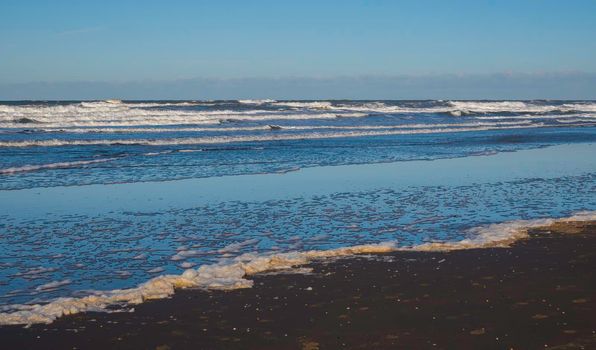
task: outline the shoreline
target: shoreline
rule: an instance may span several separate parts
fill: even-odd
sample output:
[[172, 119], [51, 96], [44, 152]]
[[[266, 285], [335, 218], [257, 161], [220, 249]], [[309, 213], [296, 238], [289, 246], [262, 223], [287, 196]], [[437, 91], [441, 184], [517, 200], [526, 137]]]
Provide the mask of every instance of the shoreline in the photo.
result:
[[134, 312], [104, 313], [90, 312], [63, 317], [50, 324], [0, 327], [0, 337], [7, 348], [143, 348], [154, 349], [215, 348], [296, 349], [341, 348], [496, 348], [530, 349], [539, 348], [578, 348], [596, 346], [596, 302], [593, 296], [596, 289], [596, 221], [576, 222], [556, 221], [552, 226], [529, 229], [530, 238], [521, 239], [508, 248], [483, 248], [449, 251], [399, 251], [369, 256], [352, 256], [312, 262], [302, 267], [312, 269], [308, 274], [267, 273], [250, 276], [254, 288], [229, 291], [178, 290], [171, 298], [146, 302], [135, 306]]
[[86, 312], [128, 309], [148, 301], [169, 298], [179, 289], [233, 290], [253, 287], [254, 281], [249, 277], [260, 274], [284, 271], [294, 273], [296, 268], [327, 259], [333, 259], [370, 254], [380, 254], [401, 251], [451, 251], [455, 250], [500, 247], [509, 247], [512, 243], [528, 237], [528, 231], [533, 228], [551, 225], [557, 223], [592, 221], [596, 219], [596, 211], [581, 211], [572, 216], [556, 219], [552, 218], [525, 220], [516, 220], [475, 227], [468, 230], [472, 237], [452, 242], [429, 242], [411, 246], [398, 247], [395, 241], [349, 246], [326, 250], [311, 250], [269, 254], [243, 254], [229, 260], [187, 269], [181, 274], [162, 274], [132, 288], [116, 289], [94, 293], [81, 297], [69, 297], [57, 298], [46, 304], [21, 305], [17, 304], [11, 305], [13, 309], [0, 314], [0, 325], [18, 325], [49, 324], [63, 316]]

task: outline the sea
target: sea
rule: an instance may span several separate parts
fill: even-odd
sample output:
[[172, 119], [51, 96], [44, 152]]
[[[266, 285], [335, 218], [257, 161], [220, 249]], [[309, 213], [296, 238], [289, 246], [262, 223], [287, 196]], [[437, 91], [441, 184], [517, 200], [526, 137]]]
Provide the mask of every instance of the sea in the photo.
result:
[[234, 289], [252, 286], [246, 275], [276, 269], [287, 269], [312, 259], [330, 256], [465, 243], [481, 247], [510, 236], [517, 228], [575, 215], [593, 219], [596, 208], [596, 101], [461, 101], [443, 100], [405, 101], [303, 100], [147, 101], [102, 100], [98, 101], [0, 101], [0, 324], [25, 324], [50, 322], [61, 315], [91, 310], [111, 312], [130, 309], [130, 305], [171, 295], [175, 288]]

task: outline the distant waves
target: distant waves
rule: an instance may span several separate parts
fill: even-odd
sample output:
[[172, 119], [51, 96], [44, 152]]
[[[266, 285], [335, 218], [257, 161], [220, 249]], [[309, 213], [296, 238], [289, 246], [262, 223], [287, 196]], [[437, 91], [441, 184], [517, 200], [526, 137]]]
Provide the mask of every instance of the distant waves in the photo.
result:
[[204, 102], [191, 101], [175, 102], [124, 102], [111, 100], [107, 101], [64, 103], [40, 103], [16, 104], [4, 103], [0, 104], [0, 128], [17, 128], [42, 126], [48, 128], [138, 126], [216, 124], [237, 121], [255, 122], [271, 120], [301, 120], [367, 117], [373, 115], [407, 114], [412, 115], [444, 114], [452, 117], [469, 116], [483, 116], [495, 114], [504, 119], [513, 115], [544, 116], [548, 114], [565, 118], [570, 114], [576, 117], [593, 118], [596, 111], [596, 103], [590, 101], [580, 102], [567, 102], [497, 101], [493, 102], [479, 101], [425, 101], [411, 102], [389, 101], [348, 102], [328, 101], [284, 101], [264, 100]]

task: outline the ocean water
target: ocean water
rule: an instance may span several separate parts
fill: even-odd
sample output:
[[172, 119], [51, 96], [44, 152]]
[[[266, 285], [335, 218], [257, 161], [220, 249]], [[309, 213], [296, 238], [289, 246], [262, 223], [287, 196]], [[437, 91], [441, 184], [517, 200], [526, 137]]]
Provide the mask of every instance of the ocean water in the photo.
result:
[[[201, 267], [269, 255], [367, 245], [376, 247], [389, 241], [392, 247], [411, 247], [426, 243], [471, 241], [490, 224], [570, 216], [579, 211], [596, 211], [596, 101], [284, 101], [262, 100], [232, 101], [108, 101], [0, 102], [0, 298], [1, 322], [10, 323], [22, 315], [27, 323], [49, 319], [13, 313], [34, 311], [33, 305], [55, 305], [57, 298], [84, 298], [102, 291], [133, 288], [158, 276], [192, 274]], [[225, 271], [216, 283], [196, 283], [199, 287], [243, 287]], [[130, 302], [119, 297], [78, 308], [71, 305], [58, 311], [100, 309], [113, 302]]]

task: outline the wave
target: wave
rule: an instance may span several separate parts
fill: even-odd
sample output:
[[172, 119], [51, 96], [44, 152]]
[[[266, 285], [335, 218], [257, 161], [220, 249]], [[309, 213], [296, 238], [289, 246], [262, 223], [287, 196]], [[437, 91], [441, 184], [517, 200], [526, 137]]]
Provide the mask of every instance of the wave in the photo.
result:
[[445, 103], [441, 103], [426, 107], [421, 107], [394, 105], [388, 105], [382, 102], [370, 102], [357, 105], [351, 104], [343, 104], [327, 106], [326, 109], [340, 110], [363, 111], [370, 113], [442, 113], [457, 117], [476, 114], [497, 113], [546, 113], [557, 112], [561, 113], [582, 112], [596, 112], [596, 103], [592, 102], [563, 104], [559, 105], [516, 101], [449, 101]]
[[20, 117], [22, 118], [17, 118], [13, 120], [14, 123], [21, 124], [39, 124], [40, 122], [40, 121], [30, 118], [24, 117]]
[[[0, 104], [0, 127], [5, 129], [43, 126], [49, 128], [153, 126], [184, 125], [209, 125], [233, 122], [254, 122], [276, 120], [304, 120], [333, 119], [342, 117], [353, 118], [381, 115], [404, 115], [411, 117], [416, 115], [437, 114], [459, 118], [479, 119], [486, 118], [497, 119], [522, 118], [566, 118], [572, 116], [593, 117], [596, 110], [596, 102], [583, 102], [560, 104], [547, 104], [543, 102], [501, 101], [466, 101], [430, 102], [426, 105], [415, 103], [357, 102], [303, 101], [241, 100], [237, 103], [253, 106], [253, 108], [234, 108], [233, 103], [201, 102], [178, 101], [170, 102], [117, 102], [95, 101], [55, 105], [12, 105]], [[211, 106], [208, 108], [195, 108], [191, 106]]]
[[66, 146], [115, 145], [144, 145], [157, 146], [180, 145], [210, 144], [244, 142], [277, 141], [316, 139], [326, 139], [352, 137], [373, 136], [381, 136], [415, 134], [445, 133], [496, 130], [531, 128], [545, 126], [541, 123], [534, 124], [526, 124], [503, 126], [484, 126], [455, 128], [451, 127], [441, 128], [430, 128], [416, 129], [400, 128], [396, 130], [367, 131], [341, 132], [317, 132], [294, 134], [279, 132], [262, 135], [251, 135], [206, 137], [173, 138], [155, 139], [110, 139], [76, 140], [49, 139], [45, 140], [0, 141], [0, 147], [39, 147]]
[[502, 101], [494, 102], [472, 101], [449, 101], [448, 104], [454, 108], [459, 111], [466, 111], [489, 112], [519, 111], [526, 111], [531, 108], [535, 108], [537, 107], [532, 107], [527, 103], [519, 101]]
[[157, 107], [180, 106], [188, 106], [209, 105], [213, 104], [208, 102], [186, 101], [179, 101], [157, 102], [126, 102], [122, 100], [114, 99], [107, 99], [109, 100], [97, 101], [84, 101], [79, 104], [70, 105], [68, 106], [91, 108], [109, 108], [116, 109], [118, 108], [122, 109], [129, 108], [153, 108]]
[[579, 112], [596, 112], [596, 102], [570, 103], [558, 105], [524, 101], [447, 101], [449, 102], [434, 104], [426, 106], [389, 105], [383, 102], [369, 102], [358, 104], [332, 104], [328, 102], [281, 103], [280, 105], [284, 105], [305, 108], [311, 105], [316, 108], [357, 111], [372, 113], [445, 113], [455, 116], [490, 113], [541, 113], [558, 112], [562, 113]]
[[104, 159], [99, 159], [83, 161], [61, 162], [44, 164], [34, 165], [26, 165], [18, 167], [12, 167], [8, 168], [0, 169], [0, 175], [8, 175], [17, 173], [28, 172], [51, 169], [75, 168], [79, 167], [92, 164], [103, 163], [113, 161], [120, 158], [102, 158]]
[[[56, 299], [46, 304], [24, 305], [26, 304], [11, 305], [12, 312], [0, 313], [0, 325], [7, 325], [49, 323], [62, 316], [89, 311], [106, 311], [109, 306], [128, 306], [142, 303], [148, 300], [167, 298], [173, 294], [177, 288], [197, 288], [217, 290], [231, 290], [252, 287], [253, 281], [245, 277], [259, 273], [292, 269], [310, 262], [327, 258], [342, 257], [360, 254], [373, 254], [400, 251], [449, 251], [465, 249], [493, 247], [507, 247], [516, 241], [528, 237], [528, 229], [550, 225], [560, 222], [596, 220], [596, 211], [579, 212], [569, 218], [553, 219], [517, 220], [469, 229], [467, 233], [470, 238], [455, 242], [445, 242], [427, 243], [405, 247], [398, 247], [395, 241], [325, 250], [298, 251], [283, 253], [253, 254], [244, 254], [232, 259], [224, 259], [215, 264], [201, 266], [197, 269], [189, 269], [180, 275], [162, 275], [154, 278], [133, 288], [99, 292], [83, 297], [65, 297]], [[70, 283], [70, 280], [53, 282], [43, 285], [52, 287]]]
[[454, 108], [454, 110], [466, 113], [474, 112], [479, 113], [510, 112], [524, 113], [533, 112], [533, 113], [556, 112], [572, 112], [577, 111], [596, 112], [596, 103], [589, 102], [587, 103], [574, 103], [557, 105], [536, 103], [521, 101], [449, 101], [448, 105]]
[[42, 123], [47, 127], [57, 127], [113, 126], [172, 125], [205, 124], [217, 124], [228, 121], [255, 121], [278, 120], [327, 119], [333, 119], [339, 116], [346, 117], [365, 117], [366, 113], [344, 111], [340, 113], [324, 113], [313, 111], [302, 113], [295, 111], [250, 110], [246, 111], [222, 110], [205, 111], [199, 110], [183, 110], [120, 108], [90, 108], [67, 106], [24, 107], [4, 106], [0, 105], [0, 127], [5, 128], [21, 127], [29, 123]]
[[[433, 127], [498, 126], [532, 124], [532, 120], [515, 120], [517, 121], [487, 122], [449, 123], [408, 124], [392, 125], [310, 125], [302, 126], [280, 125], [245, 126], [235, 127], [136, 127], [93, 127], [81, 128], [77, 127], [71, 128], [51, 128], [35, 129], [34, 132], [45, 133], [73, 133], [77, 134], [94, 133], [162, 133], [185, 132], [226, 132], [249, 131], [288, 130], [323, 130], [327, 129], [346, 130], [369, 130], [392, 129], [425, 128]], [[584, 122], [592, 120], [577, 120], [577, 122]]]
[[114, 107], [112, 108], [124, 107], [125, 103], [121, 100], [115, 99], [107, 99], [109, 100], [97, 101], [86, 101], [80, 102], [79, 106], [87, 108], [92, 108], [105, 107], [105, 108]]
[[[254, 109], [235, 110], [228, 102], [218, 107], [216, 102], [177, 101], [159, 102], [89, 101], [71, 104], [49, 105], [32, 104], [28, 105], [12, 105], [0, 104], [0, 128], [20, 127], [24, 124], [43, 123], [49, 127], [161, 125], [184, 124], [215, 124], [228, 120], [256, 121], [282, 119], [320, 119], [342, 117], [361, 117], [380, 114], [416, 114], [441, 113], [458, 117], [476, 114], [513, 113], [596, 113], [596, 102], [580, 102], [561, 104], [547, 104], [543, 102], [517, 101], [468, 101], [428, 102], [428, 106], [421, 103], [409, 103], [361, 102], [302, 101], [239, 100], [240, 104], [254, 105]], [[186, 108], [189, 106], [212, 106], [209, 108]], [[162, 108], [182, 105], [184, 108]], [[266, 109], [259, 107], [266, 104]]]
[[282, 102], [276, 102], [271, 104], [278, 106], [294, 108], [320, 109], [331, 109], [333, 106], [331, 102], [325, 101], [286, 101]]
[[237, 100], [238, 103], [244, 104], [255, 105], [259, 105], [276, 102], [276, 100], [268, 99], [247, 99], [245, 100]]
[[556, 115], [547, 115], [524, 114], [520, 115], [500, 116], [489, 115], [485, 116], [475, 116], [474, 119], [479, 120], [513, 120], [517, 119], [534, 120], [538, 120], [542, 119], [544, 120], [559, 119], [582, 118], [596, 120], [596, 115], [578, 114]]
[[557, 118], [554, 120], [559, 123], [569, 124], [574, 123], [594, 123], [596, 122], [595, 118], [591, 118], [587, 117], [589, 118], [571, 118], [567, 119]]
[[145, 156], [158, 156], [168, 154], [175, 152], [174, 150], [165, 150], [167, 151], [153, 152], [148, 152], [142, 154]]

